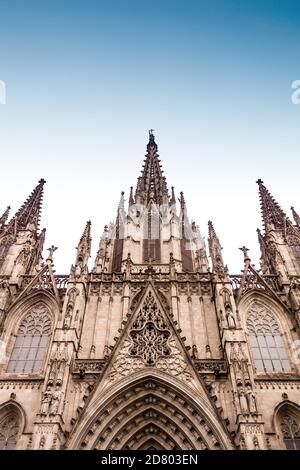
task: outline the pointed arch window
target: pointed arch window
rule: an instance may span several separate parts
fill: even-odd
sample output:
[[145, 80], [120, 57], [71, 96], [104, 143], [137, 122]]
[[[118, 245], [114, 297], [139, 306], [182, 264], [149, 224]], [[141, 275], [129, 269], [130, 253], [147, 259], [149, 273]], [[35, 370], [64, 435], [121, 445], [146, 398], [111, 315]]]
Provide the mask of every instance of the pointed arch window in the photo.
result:
[[18, 417], [16, 413], [8, 413], [0, 422], [0, 450], [14, 450], [16, 446], [18, 436], [20, 428], [20, 425]]
[[280, 424], [281, 426], [281, 430], [284, 442], [288, 450], [300, 450], [300, 425], [299, 421], [295, 419], [291, 414], [287, 414], [283, 416]]
[[267, 309], [264, 305], [255, 302], [251, 307], [248, 315], [246, 324], [253, 357], [256, 369], [259, 372], [265, 372], [269, 373], [276, 372], [291, 372], [290, 364], [285, 346], [283, 341], [278, 322], [272, 312]]
[[39, 373], [42, 368], [47, 347], [49, 337], [51, 330], [51, 318], [47, 309], [42, 305], [38, 305], [33, 308], [23, 319], [19, 327], [17, 335], [7, 368], [7, 372], [16, 372], [20, 373], [24, 372], [29, 373]]

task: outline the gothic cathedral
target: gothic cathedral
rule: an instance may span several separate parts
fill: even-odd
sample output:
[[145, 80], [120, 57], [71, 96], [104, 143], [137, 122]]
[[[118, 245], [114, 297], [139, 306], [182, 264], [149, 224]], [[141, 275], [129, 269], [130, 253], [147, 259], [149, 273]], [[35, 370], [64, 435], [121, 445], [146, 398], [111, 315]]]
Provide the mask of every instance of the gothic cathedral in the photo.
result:
[[208, 252], [196, 223], [190, 222], [183, 192], [177, 201], [173, 187], [169, 190], [160, 162], [154, 135], [150, 130], [146, 156], [135, 191], [131, 188], [126, 206], [122, 192], [115, 223], [104, 227], [93, 268], [88, 268], [91, 245], [91, 222], [87, 222], [79, 241], [74, 264], [68, 275], [56, 275], [55, 270], [56, 247], [52, 246], [43, 259], [45, 230], [38, 230], [45, 181], [41, 180], [15, 216], [9, 221], [9, 207], [0, 218], [0, 449], [49, 449], [179, 450], [300, 449], [300, 218], [292, 207], [294, 223], [283, 212], [262, 181], [258, 180], [264, 230], [258, 233], [261, 255], [261, 269], [256, 269], [250, 260], [247, 248], [241, 247], [244, 263], [240, 275], [231, 275], [223, 259], [221, 245], [212, 222], [208, 222]]

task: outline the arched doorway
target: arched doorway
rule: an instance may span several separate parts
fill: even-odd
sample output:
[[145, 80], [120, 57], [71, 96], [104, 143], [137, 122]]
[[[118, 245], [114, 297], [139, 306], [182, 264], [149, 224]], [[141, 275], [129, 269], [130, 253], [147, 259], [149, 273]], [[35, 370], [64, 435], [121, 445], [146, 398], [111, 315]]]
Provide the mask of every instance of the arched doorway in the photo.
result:
[[71, 435], [66, 447], [71, 449], [126, 450], [178, 450], [233, 449], [232, 442], [222, 421], [209, 401], [194, 390], [179, 380], [156, 371], [149, 372], [139, 371], [133, 377], [124, 379], [106, 392], [106, 397], [100, 395], [91, 402], [83, 412], [82, 416]]

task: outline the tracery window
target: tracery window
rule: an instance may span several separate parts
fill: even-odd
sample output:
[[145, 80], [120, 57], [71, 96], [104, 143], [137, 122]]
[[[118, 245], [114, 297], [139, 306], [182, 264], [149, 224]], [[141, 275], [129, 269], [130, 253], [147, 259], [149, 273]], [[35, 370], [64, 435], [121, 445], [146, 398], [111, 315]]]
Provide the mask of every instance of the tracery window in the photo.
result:
[[42, 305], [37, 305], [24, 317], [19, 327], [17, 335], [7, 368], [7, 372], [18, 372], [37, 373], [41, 371], [46, 351], [48, 341], [51, 329], [51, 319], [48, 310]]
[[284, 442], [288, 450], [300, 450], [300, 426], [299, 422], [296, 421], [293, 416], [287, 414], [283, 416], [283, 417], [280, 424], [281, 424], [281, 430], [283, 437]]
[[168, 345], [168, 340], [170, 336], [170, 331], [151, 292], [150, 291], [145, 300], [145, 302], [131, 328], [130, 335], [132, 342], [132, 346], [130, 350], [130, 356], [141, 357], [146, 365], [154, 365], [159, 357], [169, 357], [171, 353], [170, 349]]
[[15, 413], [10, 413], [4, 417], [0, 422], [0, 450], [14, 450], [16, 445], [18, 435], [20, 427], [18, 418]]
[[278, 323], [272, 312], [267, 309], [264, 305], [255, 302], [251, 307], [248, 315], [246, 324], [253, 357], [256, 369], [259, 372], [290, 372], [291, 370], [287, 352], [282, 337]]

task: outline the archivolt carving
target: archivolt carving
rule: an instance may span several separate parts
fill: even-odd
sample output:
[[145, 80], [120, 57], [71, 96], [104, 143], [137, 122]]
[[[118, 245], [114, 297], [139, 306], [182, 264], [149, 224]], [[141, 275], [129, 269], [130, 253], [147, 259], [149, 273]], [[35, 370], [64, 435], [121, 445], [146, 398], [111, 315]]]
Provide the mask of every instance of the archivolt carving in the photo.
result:
[[194, 407], [192, 403], [169, 387], [152, 380], [148, 380], [125, 389], [104, 406], [87, 428], [79, 446], [83, 449], [138, 449], [150, 439], [154, 440], [161, 448], [166, 450], [179, 449], [183, 450], [212, 448], [217, 449], [221, 447], [219, 440], [207, 419]]
[[280, 334], [280, 329], [277, 321], [273, 314], [262, 304], [255, 302], [251, 307], [248, 314], [247, 321], [247, 329], [249, 334], [257, 335], [262, 334]]

